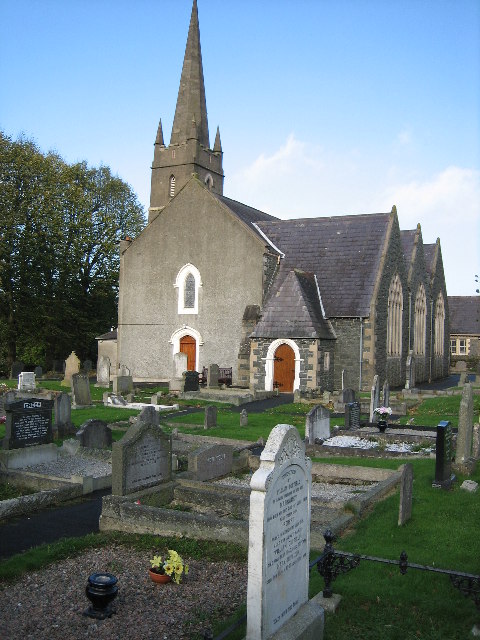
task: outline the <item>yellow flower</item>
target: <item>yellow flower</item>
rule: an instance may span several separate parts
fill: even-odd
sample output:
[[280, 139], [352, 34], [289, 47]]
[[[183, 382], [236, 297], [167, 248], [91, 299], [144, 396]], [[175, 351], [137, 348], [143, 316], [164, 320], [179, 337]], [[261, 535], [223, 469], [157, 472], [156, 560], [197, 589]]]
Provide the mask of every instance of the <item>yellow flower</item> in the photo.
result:
[[188, 565], [185, 565], [184, 568], [185, 574], [188, 574]]
[[161, 556], [154, 556], [152, 560], [150, 560], [153, 569], [154, 568], [158, 568], [160, 567], [162, 563], [162, 559]]
[[168, 575], [172, 575], [174, 568], [172, 564], [168, 562], [164, 564], [165, 573]]
[[183, 565], [180, 563], [176, 563], [174, 567], [175, 574], [177, 574], [181, 575], [183, 571]]

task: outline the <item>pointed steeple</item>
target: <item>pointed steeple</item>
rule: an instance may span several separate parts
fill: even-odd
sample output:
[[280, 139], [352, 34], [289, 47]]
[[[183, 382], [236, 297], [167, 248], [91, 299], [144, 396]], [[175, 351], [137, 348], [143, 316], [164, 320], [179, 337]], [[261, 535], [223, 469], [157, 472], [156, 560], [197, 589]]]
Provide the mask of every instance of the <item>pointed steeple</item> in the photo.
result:
[[220, 135], [219, 128], [217, 125], [217, 130], [213, 149], [214, 153], [222, 153], [222, 149]]
[[156, 145], [165, 146], [164, 143], [163, 132], [161, 119], [160, 119], [157, 131], [157, 134], [155, 142]]
[[180, 144], [184, 142], [190, 137], [192, 119], [196, 122], [199, 142], [207, 149], [209, 148], [209, 136], [206, 103], [203, 70], [200, 40], [200, 34], [198, 17], [197, 0], [193, 0], [191, 17], [183, 65], [170, 144]]

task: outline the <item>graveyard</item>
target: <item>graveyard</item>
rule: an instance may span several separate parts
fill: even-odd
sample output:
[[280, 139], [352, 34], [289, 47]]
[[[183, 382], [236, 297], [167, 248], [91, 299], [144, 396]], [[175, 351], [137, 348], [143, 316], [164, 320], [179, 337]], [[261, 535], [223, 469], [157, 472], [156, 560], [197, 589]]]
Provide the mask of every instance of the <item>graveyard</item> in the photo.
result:
[[[213, 637], [247, 612], [247, 619], [227, 638], [314, 637], [342, 638], [352, 634], [367, 638], [420, 637], [465, 638], [480, 620], [474, 604], [440, 576], [398, 575], [391, 569], [362, 565], [334, 581], [334, 592], [342, 597], [335, 614], [322, 596], [323, 580], [312, 562], [322, 553], [327, 528], [337, 535], [335, 546], [345, 552], [395, 558], [406, 549], [410, 561], [471, 574], [480, 574], [478, 528], [480, 513], [478, 493], [467, 491], [463, 481], [479, 482], [480, 474], [474, 459], [478, 457], [478, 426], [473, 424], [480, 410], [478, 386], [469, 384], [442, 394], [417, 392], [416, 397], [391, 397], [390, 404], [397, 409], [383, 432], [377, 425], [371, 403], [376, 391], [353, 399], [341, 394], [327, 398], [303, 398], [256, 413], [214, 395], [208, 398], [169, 396], [162, 389], [124, 389], [125, 404], [119, 409], [103, 391], [80, 380], [80, 389], [72, 385], [71, 414], [62, 427], [57, 421], [66, 393], [50, 381], [9, 397], [6, 424], [0, 424], [2, 477], [11, 484], [28, 485], [33, 493], [0, 501], [0, 525], [47, 506], [78, 498], [98, 489], [112, 489], [103, 499], [98, 534], [34, 549], [0, 562], [0, 599], [7, 604], [20, 597], [26, 616], [20, 627], [28, 633], [32, 605], [18, 594], [33, 580], [44, 585], [74, 571], [72, 564], [85, 568], [77, 583], [65, 590], [79, 602], [63, 611], [75, 637], [83, 637], [92, 623], [78, 614], [85, 605], [85, 581], [92, 570], [109, 571], [118, 578], [119, 598], [116, 615], [96, 623], [118, 635], [133, 622], [142, 628], [141, 615], [155, 618], [159, 631], [166, 622], [151, 612], [151, 604], [159, 597], [178, 629], [164, 637], [195, 638]], [[173, 548], [190, 560], [191, 572], [165, 601], [145, 578], [149, 555], [159, 548]], [[201, 600], [206, 619], [198, 614], [199, 590], [214, 593], [214, 603]], [[336, 443], [341, 438], [363, 440], [373, 445], [368, 449]], [[286, 593], [278, 581], [285, 572], [293, 575]], [[44, 627], [48, 627], [51, 614], [39, 604]], [[182, 610], [182, 620], [175, 620], [174, 608]], [[262, 522], [273, 522], [262, 534]], [[4, 631], [11, 636], [10, 620]], [[28, 436], [29, 446], [20, 446]]]

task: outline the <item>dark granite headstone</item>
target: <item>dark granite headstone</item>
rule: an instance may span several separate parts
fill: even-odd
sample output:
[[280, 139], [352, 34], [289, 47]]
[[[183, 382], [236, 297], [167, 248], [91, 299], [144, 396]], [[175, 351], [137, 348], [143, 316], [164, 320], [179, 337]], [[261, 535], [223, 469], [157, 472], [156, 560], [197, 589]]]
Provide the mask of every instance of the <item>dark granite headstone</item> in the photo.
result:
[[43, 375], [43, 370], [41, 366], [36, 366], [34, 370], [35, 377], [37, 378], [41, 378]]
[[219, 385], [219, 366], [216, 364], [212, 364], [208, 367], [207, 388], [217, 388]]
[[91, 405], [91, 399], [90, 392], [89, 379], [87, 375], [78, 373], [71, 376], [72, 402], [73, 406], [87, 406]]
[[15, 401], [5, 404], [6, 418], [6, 433], [3, 443], [3, 448], [8, 450], [49, 443], [53, 442], [52, 421], [53, 400], [49, 400], [34, 398], [29, 398]]
[[90, 359], [86, 359], [83, 363], [81, 367], [82, 372], [86, 373], [88, 375], [89, 373], [92, 369], [92, 362]]
[[184, 376], [184, 392], [191, 391], [199, 391], [199, 373], [196, 371], [185, 371]]
[[217, 406], [206, 406], [205, 409], [204, 428], [206, 429], [217, 426]]
[[360, 402], [352, 402], [345, 405], [345, 429], [358, 429], [360, 426]]
[[452, 430], [450, 421], [442, 421], [437, 425], [436, 444], [436, 452], [435, 479], [431, 486], [447, 489], [450, 488], [455, 477], [452, 473]]
[[18, 376], [23, 372], [24, 368], [24, 363], [21, 361], [14, 361], [12, 365], [10, 378], [18, 380]]
[[342, 400], [343, 404], [353, 403], [356, 400], [355, 393], [354, 389], [350, 388], [345, 388], [342, 393]]
[[74, 433], [74, 428], [71, 419], [71, 400], [69, 394], [62, 392], [54, 398], [54, 411], [55, 415], [54, 422], [54, 430], [57, 437], [63, 437], [66, 435]]
[[108, 428], [107, 423], [101, 420], [90, 419], [85, 422], [76, 433], [76, 438], [80, 441], [80, 445], [83, 447], [97, 449], [106, 449], [110, 447], [112, 443], [112, 433], [110, 428]]

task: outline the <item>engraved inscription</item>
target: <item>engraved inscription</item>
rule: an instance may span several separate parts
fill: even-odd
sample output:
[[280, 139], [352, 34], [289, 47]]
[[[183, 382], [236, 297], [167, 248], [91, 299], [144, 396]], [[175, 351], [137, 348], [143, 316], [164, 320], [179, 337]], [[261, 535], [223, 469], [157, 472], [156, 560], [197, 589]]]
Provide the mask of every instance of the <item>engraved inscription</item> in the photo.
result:
[[168, 477], [168, 453], [163, 443], [148, 433], [131, 453], [126, 472], [126, 489], [128, 493], [134, 490], [161, 482]]

